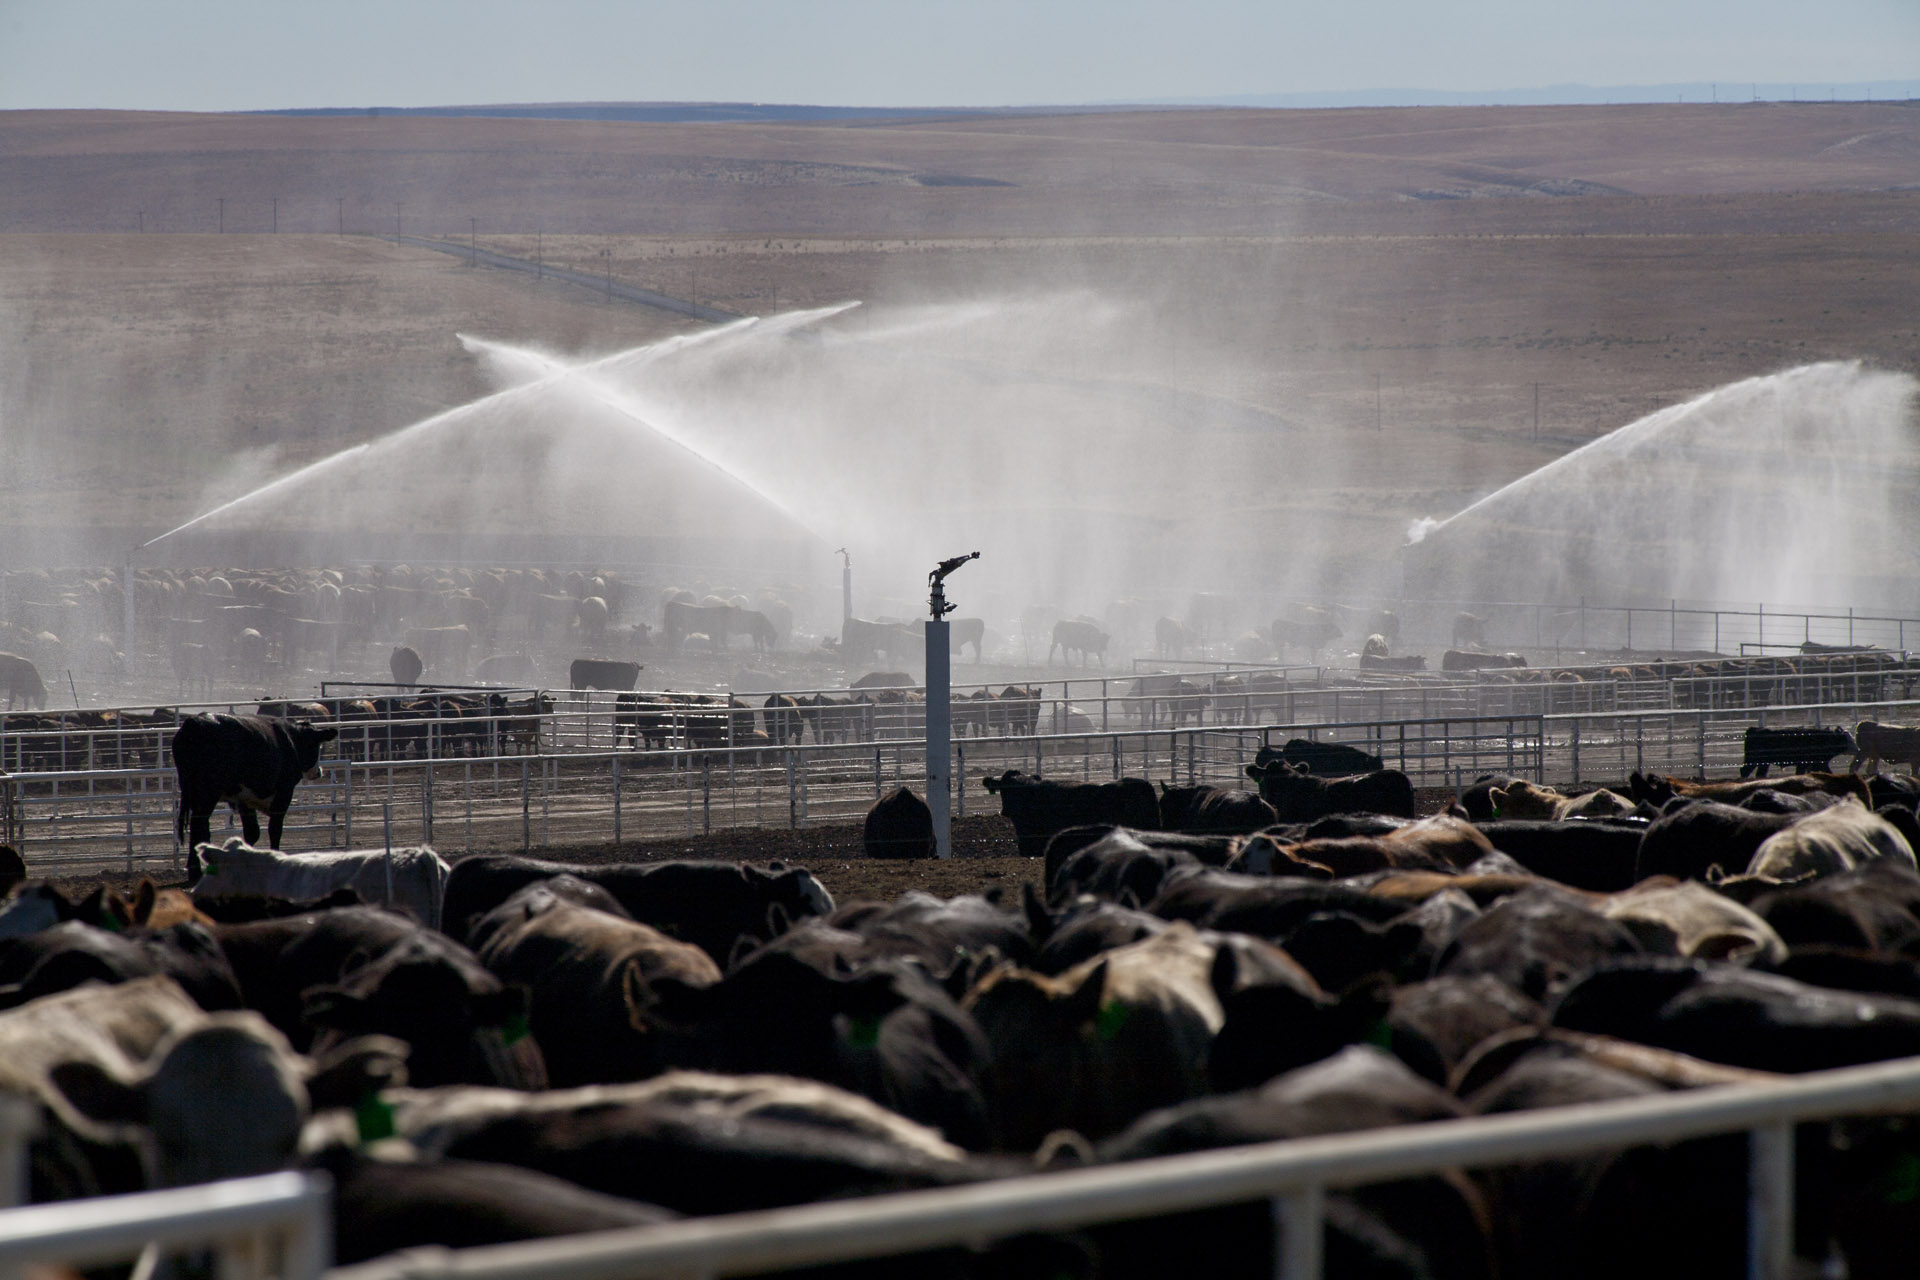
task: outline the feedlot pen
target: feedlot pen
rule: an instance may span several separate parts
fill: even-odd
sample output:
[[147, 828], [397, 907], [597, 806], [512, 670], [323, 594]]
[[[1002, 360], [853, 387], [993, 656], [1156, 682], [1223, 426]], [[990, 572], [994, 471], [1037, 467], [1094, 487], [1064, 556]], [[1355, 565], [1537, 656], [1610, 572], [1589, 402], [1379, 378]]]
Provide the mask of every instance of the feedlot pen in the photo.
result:
[[[665, 839], [732, 828], [856, 823], [876, 797], [902, 784], [925, 794], [924, 744], [903, 737], [861, 743], [648, 751], [588, 750], [430, 759], [324, 760], [322, 781], [301, 784], [286, 824], [287, 851], [427, 843], [462, 849], [534, 850], [557, 846]], [[1298, 737], [1361, 747], [1407, 773], [1416, 787], [1457, 787], [1484, 773], [1502, 772], [1548, 784], [1619, 783], [1633, 770], [1688, 776], [1730, 776], [1740, 767], [1748, 727], [1849, 726], [1861, 718], [1895, 722], [1920, 718], [1920, 701], [1770, 707], [1762, 710], [1677, 710], [1139, 729], [955, 739], [956, 816], [999, 810], [978, 779], [1015, 768], [1055, 780], [1096, 781], [1134, 775], [1169, 784], [1249, 785], [1242, 770], [1260, 748]], [[183, 867], [174, 841], [175, 777], [171, 767], [0, 773], [0, 839], [17, 847], [39, 874], [178, 871]], [[224, 808], [215, 818], [215, 842], [240, 832]]]

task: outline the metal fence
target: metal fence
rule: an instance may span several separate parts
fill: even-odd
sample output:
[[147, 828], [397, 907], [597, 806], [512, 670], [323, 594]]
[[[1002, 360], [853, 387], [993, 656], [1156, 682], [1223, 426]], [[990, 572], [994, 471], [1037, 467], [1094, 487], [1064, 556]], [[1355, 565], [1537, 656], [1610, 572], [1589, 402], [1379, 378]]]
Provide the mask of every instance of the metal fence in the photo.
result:
[[152, 1275], [165, 1252], [211, 1248], [217, 1254], [217, 1275], [243, 1280], [317, 1280], [327, 1269], [331, 1252], [330, 1191], [325, 1176], [286, 1172], [180, 1188], [28, 1206], [0, 1211], [0, 1277], [28, 1276], [34, 1263], [84, 1268], [140, 1258], [135, 1274]]
[[715, 1277], [821, 1265], [952, 1246], [976, 1247], [1024, 1233], [1058, 1231], [1238, 1203], [1270, 1201], [1276, 1229], [1275, 1275], [1286, 1280], [1317, 1280], [1323, 1269], [1325, 1192], [1457, 1168], [1485, 1168], [1744, 1131], [1750, 1136], [1746, 1275], [1757, 1280], [1785, 1280], [1794, 1273], [1795, 1123], [1857, 1115], [1911, 1112], [1920, 1102], [1920, 1058], [1866, 1066], [1810, 1073], [1775, 1083], [1719, 1086], [1653, 1096], [1269, 1143], [943, 1189], [740, 1214], [590, 1235], [464, 1250], [417, 1249], [333, 1273], [336, 1280], [632, 1280], [644, 1277]]

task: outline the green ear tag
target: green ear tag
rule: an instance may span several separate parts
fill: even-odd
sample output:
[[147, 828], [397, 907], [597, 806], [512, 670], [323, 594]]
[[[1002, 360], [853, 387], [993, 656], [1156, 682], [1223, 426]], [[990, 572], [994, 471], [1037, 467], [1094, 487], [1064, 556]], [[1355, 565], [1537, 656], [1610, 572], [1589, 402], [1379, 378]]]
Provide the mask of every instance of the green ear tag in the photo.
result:
[[531, 1033], [525, 1014], [514, 1014], [500, 1025], [500, 1034], [504, 1045], [511, 1046], [526, 1038]]
[[1391, 1051], [1392, 1043], [1392, 1031], [1385, 1019], [1376, 1019], [1368, 1028], [1363, 1038], [1363, 1042], [1377, 1047], [1383, 1050]]
[[202, 864], [203, 872], [203, 876], [212, 876], [218, 874], [217, 868], [213, 862], [209, 860], [203, 860]]
[[376, 1094], [369, 1094], [355, 1106], [355, 1118], [359, 1140], [364, 1144], [395, 1136], [396, 1131], [393, 1108]]
[[1101, 1006], [1094, 1023], [1096, 1036], [1103, 1041], [1110, 1041], [1116, 1037], [1129, 1019], [1130, 1015], [1129, 1007], [1117, 1001], [1109, 1001]]
[[880, 1019], [872, 1017], [851, 1018], [847, 1037], [848, 1043], [855, 1048], [870, 1049], [876, 1045], [880, 1034]]
[[1901, 1154], [1879, 1179], [1883, 1200], [1888, 1203], [1909, 1204], [1920, 1198], [1920, 1156], [1910, 1152]]

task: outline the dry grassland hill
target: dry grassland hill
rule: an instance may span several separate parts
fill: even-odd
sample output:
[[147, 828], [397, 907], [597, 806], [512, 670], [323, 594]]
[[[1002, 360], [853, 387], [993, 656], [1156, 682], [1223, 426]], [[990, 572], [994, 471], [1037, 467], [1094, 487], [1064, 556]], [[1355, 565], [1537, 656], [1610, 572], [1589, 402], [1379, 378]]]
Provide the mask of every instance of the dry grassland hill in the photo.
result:
[[[1219, 486], [1196, 496], [1262, 519], [1283, 476], [1294, 518], [1324, 519], [1389, 543], [1410, 516], [1445, 512], [1631, 418], [1728, 381], [1816, 359], [1849, 358], [1920, 369], [1920, 109], [1892, 103], [1173, 112], [844, 124], [663, 124], [481, 119], [0, 113], [0, 535], [15, 554], [55, 531], [99, 530], [99, 543], [170, 526], [246, 482], [372, 438], [489, 389], [456, 333], [593, 354], [701, 327], [674, 315], [375, 238], [403, 229], [531, 256], [746, 314], [860, 298], [878, 306], [1079, 288], [1146, 307], [1156, 328], [1127, 357], [1126, 377], [1255, 406], [1307, 433], [1214, 440]], [[1315, 455], [1358, 442], [1366, 466], [1314, 468]], [[1054, 353], [1069, 372], [1104, 366], [1067, 336]]]

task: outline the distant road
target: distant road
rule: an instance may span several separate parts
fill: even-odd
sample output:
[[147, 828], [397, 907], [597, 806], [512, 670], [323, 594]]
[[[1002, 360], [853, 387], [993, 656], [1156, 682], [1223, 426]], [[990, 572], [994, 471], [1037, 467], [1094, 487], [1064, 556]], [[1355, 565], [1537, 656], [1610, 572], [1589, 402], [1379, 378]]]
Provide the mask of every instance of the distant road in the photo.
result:
[[579, 285], [619, 299], [664, 310], [711, 323], [725, 323], [741, 319], [739, 314], [615, 281], [603, 276], [543, 264], [449, 241], [403, 235], [398, 237], [379, 237], [386, 240], [450, 254], [487, 266], [530, 273]]

